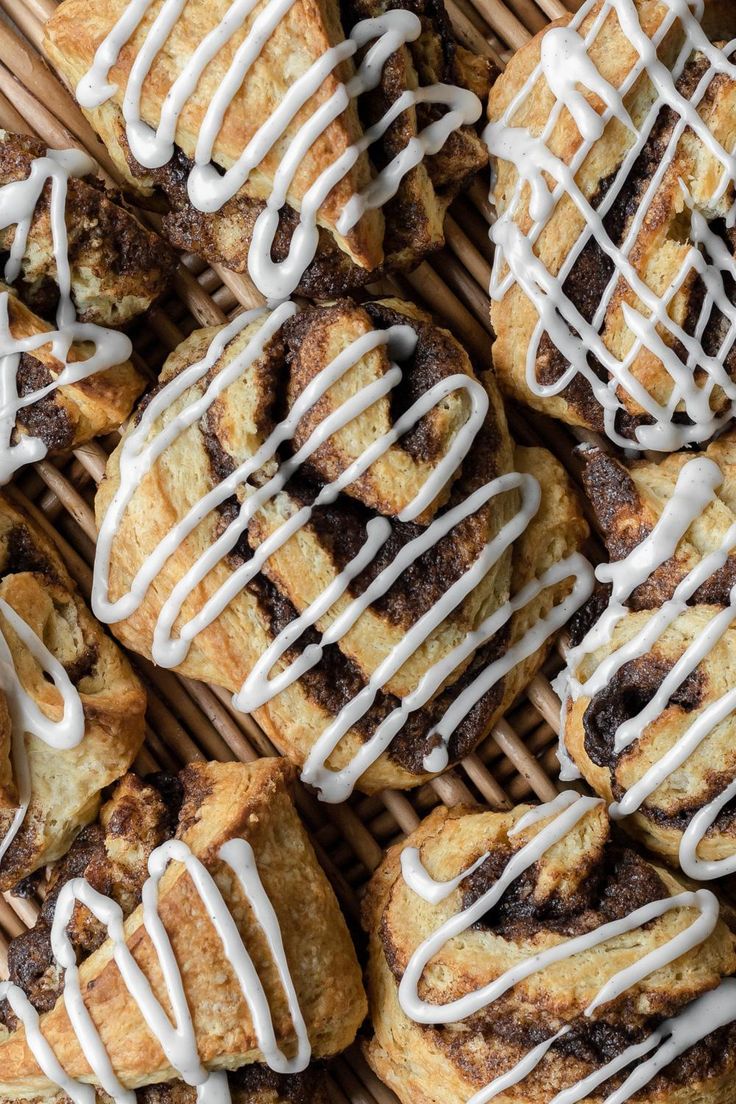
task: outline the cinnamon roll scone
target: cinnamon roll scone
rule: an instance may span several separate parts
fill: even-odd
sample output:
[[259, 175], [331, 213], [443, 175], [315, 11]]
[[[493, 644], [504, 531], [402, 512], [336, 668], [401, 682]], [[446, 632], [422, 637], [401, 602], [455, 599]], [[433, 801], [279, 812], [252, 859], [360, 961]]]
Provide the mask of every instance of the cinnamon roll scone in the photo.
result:
[[732, 54], [736, 20], [732, 4], [675, 5], [666, 0], [587, 0], [575, 15], [550, 25], [518, 51], [492, 90], [486, 136], [495, 166], [494, 200], [499, 216], [491, 235], [496, 247], [492, 296], [495, 366], [503, 387], [521, 401], [576, 426], [603, 432], [620, 445], [665, 451], [709, 439], [732, 418], [736, 405], [736, 354], [733, 211], [736, 200], [732, 123], [736, 106], [736, 68]]
[[32, 137], [0, 131], [0, 257], [4, 265], [0, 293], [0, 351], [11, 377], [0, 411], [0, 482], [4, 482], [24, 463], [71, 449], [120, 426], [143, 389], [146, 380], [131, 362], [132, 345], [128, 338], [115, 330], [139, 317], [165, 290], [173, 273], [174, 255], [157, 235], [143, 227], [98, 181], [96, 165], [76, 150], [49, 150]]
[[293, 768], [278, 759], [247, 764], [195, 763], [176, 776], [124, 777], [101, 810], [99, 821], [84, 830], [52, 872], [37, 924], [9, 944], [9, 982], [0, 983], [4, 1026], [0, 1026], [0, 1100], [46, 1099], [137, 1100], [142, 1104], [190, 1104], [203, 1098], [227, 1100], [229, 1087], [235, 1104], [315, 1104], [326, 1099], [320, 1061], [350, 1045], [367, 1010], [360, 971], [347, 927], [290, 799]]
[[616, 841], [602, 801], [568, 792], [544, 807], [521, 806], [507, 813], [439, 808], [404, 841], [391, 849], [371, 881], [365, 901], [364, 923], [370, 939], [368, 982], [372, 1034], [365, 1048], [369, 1064], [405, 1104], [547, 1104], [551, 1101], [622, 1104], [731, 1104], [736, 1090], [736, 940], [712, 892], [687, 890], [674, 875]]
[[492, 377], [476, 378], [467, 355], [454, 338], [410, 304], [387, 299], [358, 306], [348, 301], [299, 311], [292, 302], [191, 336], [168, 358], [158, 390], [142, 406], [110, 460], [96, 499], [98, 536], [93, 607], [125, 645], [189, 676], [231, 689], [237, 708], [253, 713], [279, 749], [303, 767], [303, 776], [331, 801], [343, 798], [356, 782], [366, 791], [415, 785], [474, 747], [541, 663], [554, 633], [590, 593], [590, 569], [578, 551], [587, 531], [574, 492], [560, 467], [544, 449], [514, 449]]
[[564, 697], [564, 743], [573, 763], [631, 833], [694, 878], [712, 878], [736, 872], [736, 692], [736, 599], [736, 432], [730, 431], [699, 456], [676, 454], [659, 463], [641, 461], [625, 465], [596, 449], [585, 450], [585, 485], [602, 530], [611, 562], [596, 569], [602, 588], [572, 624], [572, 649], [561, 687]]
[[443, 4], [418, 0], [399, 5], [357, 0], [339, 6], [331, 0], [269, 0], [232, 7], [223, 0], [193, 0], [177, 7], [159, 0], [141, 6], [121, 0], [65, 0], [47, 24], [45, 49], [107, 147], [128, 185], [142, 198], [162, 195], [167, 206], [163, 227], [173, 244], [250, 275], [268, 298], [283, 298], [296, 290], [311, 296], [338, 295], [368, 283], [387, 270], [411, 267], [443, 244], [444, 211], [458, 192], [487, 162], [487, 152], [474, 128], [490, 85], [491, 65], [457, 44]]
[[78, 831], [97, 816], [102, 790], [128, 770], [143, 742], [145, 695], [126, 658], [89, 613], [55, 548], [30, 519], [5, 497], [0, 495], [0, 889], [9, 889], [22, 879], [65, 853]]

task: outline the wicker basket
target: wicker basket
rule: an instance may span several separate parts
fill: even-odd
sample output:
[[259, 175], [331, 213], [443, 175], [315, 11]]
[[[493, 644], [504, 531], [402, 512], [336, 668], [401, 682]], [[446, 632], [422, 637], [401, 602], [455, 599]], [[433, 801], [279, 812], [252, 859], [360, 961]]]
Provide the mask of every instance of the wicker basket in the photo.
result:
[[[555, 655], [483, 743], [454, 770], [409, 793], [388, 791], [369, 797], [358, 794], [342, 805], [322, 804], [303, 788], [297, 792], [298, 807], [350, 923], [357, 928], [360, 890], [389, 844], [412, 830], [434, 805], [473, 802], [501, 809], [530, 798], [548, 800], [557, 793], [556, 744], [560, 704], [548, 680], [561, 663]], [[181, 677], [130, 655], [148, 690], [147, 739], [136, 765], [142, 770], [177, 769], [194, 759], [251, 760], [277, 751], [252, 718], [233, 711], [228, 692]], [[486, 368], [490, 360], [489, 286], [490, 278], [489, 207], [485, 182], [478, 179], [454, 205], [446, 222], [447, 248], [410, 275], [385, 280], [377, 291], [397, 293], [424, 306], [459, 336], [477, 364]], [[115, 179], [114, 165], [70, 95], [44, 62], [39, 49], [43, 22], [55, 8], [55, 0], [0, 0], [0, 127], [35, 134], [51, 147], [79, 146], [95, 157], [109, 178]], [[95, 538], [92, 499], [115, 439], [92, 442], [64, 460], [45, 460], [21, 471], [7, 492], [54, 538], [83, 594], [89, 595]], [[263, 302], [247, 278], [185, 255], [178, 270], [172, 295], [148, 314], [132, 335], [138, 365], [154, 379], [165, 357], [194, 327], [222, 323], [236, 310]], [[551, 19], [557, 19], [580, 6], [572, 0], [475, 0], [445, 0], [459, 40], [500, 66]], [[335, 1102], [361, 1104], [395, 1104], [397, 1098], [377, 1080], [355, 1048], [331, 1065], [330, 1091]], [[578, 477], [571, 453], [576, 441], [567, 431], [526, 410], [522, 419], [510, 411], [512, 430], [521, 443], [544, 443]], [[0, 895], [0, 978], [6, 974], [8, 940], [35, 923], [38, 901]]]

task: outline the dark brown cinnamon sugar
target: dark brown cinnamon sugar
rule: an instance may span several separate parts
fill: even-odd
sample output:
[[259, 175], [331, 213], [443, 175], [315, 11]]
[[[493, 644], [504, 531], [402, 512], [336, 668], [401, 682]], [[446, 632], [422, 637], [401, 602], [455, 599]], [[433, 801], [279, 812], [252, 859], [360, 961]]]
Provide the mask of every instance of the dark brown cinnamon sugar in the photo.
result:
[[[718, 635], [694, 667], [691, 663], [657, 714], [640, 723], [636, 738], [618, 751], [614, 741], [620, 727], [643, 713], [687, 651], [701, 642], [712, 620], [732, 608], [736, 563], [727, 534], [736, 519], [736, 435], [730, 430], [700, 454], [700, 463], [714, 462], [713, 474], [723, 480], [674, 546], [664, 543], [663, 563], [656, 562], [626, 600], [626, 610], [606, 638], [575, 661], [573, 675], [583, 689], [568, 702], [565, 719], [565, 742], [570, 755], [594, 790], [607, 800], [619, 802], [671, 753], [672, 769], [661, 778], [649, 774], [648, 790], [623, 822], [626, 829], [673, 864], [682, 863], [682, 837], [695, 816], [721, 797], [736, 777], [732, 714], [711, 725], [683, 758], [675, 754], [706, 712], [726, 700], [736, 678], [736, 639], [732, 625]], [[651, 537], [667, 508], [672, 515], [675, 487], [694, 454], [678, 453], [658, 463], [639, 461], [624, 463], [597, 448], [582, 451], [584, 484], [612, 562], [622, 562]], [[736, 853], [736, 806], [725, 799], [697, 846], [696, 855], [701, 861], [727, 860]], [[673, 607], [673, 619], [640, 647], [635, 641], [691, 572], [709, 555], [717, 555], [712, 572], [699, 584], [683, 608]], [[603, 613], [610, 601], [610, 588], [602, 588], [572, 624], [573, 645], [578, 646]], [[629, 647], [603, 685], [586, 691], [584, 682], [624, 645]]]
[[[677, 906], [619, 938], [613, 937], [532, 971], [465, 1018], [456, 1006], [445, 1024], [419, 1024], [407, 1015], [397, 991], [410, 959], [420, 945], [495, 885], [515, 855], [556, 819], [554, 811], [517, 833], [511, 831], [529, 809], [523, 806], [506, 814], [459, 808], [435, 810], [406, 840], [392, 848], [372, 878], [364, 903], [364, 924], [370, 939], [368, 982], [373, 1030], [364, 1050], [371, 1066], [405, 1104], [464, 1104], [497, 1078], [512, 1071], [538, 1046], [566, 1029], [524, 1075], [498, 1089], [502, 1104], [543, 1104], [605, 1067], [736, 970], [736, 940], [723, 919], [709, 936], [671, 963], [660, 965], [586, 1016], [585, 1011], [607, 980], [664, 946], [695, 917]], [[655, 866], [614, 837], [603, 803], [589, 807], [581, 819], [510, 885], [486, 915], [439, 947], [423, 972], [417, 991], [424, 1002], [439, 1006], [475, 993], [532, 957], [631, 915], [638, 909], [681, 893], [684, 887], [673, 875]], [[736, 1028], [732, 1025], [710, 1033], [660, 1070], [632, 1097], [639, 1104], [727, 1104], [735, 1072]], [[487, 854], [481, 865], [440, 901], [429, 902], [415, 892], [402, 872], [401, 854], [417, 848], [423, 869], [437, 882], [449, 881]], [[583, 1097], [592, 1104], [603, 1104], [632, 1071], [629, 1063]]]
[[[367, 249], [376, 260], [365, 264], [366, 253], [353, 259], [333, 225], [321, 218], [317, 254], [299, 281], [298, 293], [316, 298], [329, 298], [361, 288], [391, 271], [411, 269], [444, 245], [443, 222], [448, 205], [489, 161], [485, 147], [475, 128], [465, 125], [451, 134], [442, 148], [405, 173], [395, 196], [374, 216], [375, 228]], [[178, 145], [166, 165], [152, 170], [139, 165], [129, 147], [120, 112], [109, 104], [92, 118], [128, 183], [144, 202], [164, 203], [163, 230], [174, 246], [245, 273], [254, 224], [264, 209], [269, 187], [262, 164], [234, 197], [212, 214], [197, 209], [190, 201], [186, 183], [194, 162]], [[475, 56], [457, 42], [443, 4], [437, 0], [413, 0], [396, 6], [416, 13], [423, 27], [418, 40], [401, 45], [386, 61], [378, 88], [358, 97], [356, 123], [365, 132], [406, 91], [443, 82], [469, 89], [485, 100], [495, 71], [486, 58]], [[419, 132], [442, 115], [445, 109], [430, 103], [422, 103], [401, 113], [370, 148], [366, 160], [366, 181], [398, 155]], [[314, 27], [331, 43], [341, 40], [362, 19], [378, 18], [393, 5], [373, 0], [349, 1], [326, 10], [309, 8], [303, 20], [325, 20], [328, 28]], [[46, 46], [51, 58], [73, 87], [77, 60], [64, 25], [65, 10], [49, 23]], [[273, 261], [284, 261], [299, 223], [298, 202], [283, 205], [271, 252]], [[311, 27], [304, 27], [302, 47], [307, 50], [311, 43]], [[279, 66], [280, 43], [270, 42]]]
[[[400, 380], [360, 413], [320, 440], [277, 493], [266, 499], [229, 540], [221, 560], [205, 573], [197, 593], [184, 604], [187, 620], [237, 572], [244, 583], [214, 621], [199, 630], [178, 669], [238, 691], [269, 646], [337, 580], [341, 589], [332, 609], [293, 638], [276, 671], [315, 655], [298, 679], [256, 709], [257, 718], [280, 749], [303, 765], [320, 735], [351, 701], [370, 697], [330, 758], [330, 768], [348, 764], [418, 685], [426, 672], [523, 586], [579, 548], [587, 533], [575, 496], [560, 468], [543, 449], [514, 449], [491, 375], [486, 377], [473, 446], [412, 521], [401, 516], [440, 465], [470, 417], [479, 385], [466, 353], [453, 336], [412, 305], [395, 299], [358, 305], [343, 298], [330, 305], [305, 308], [287, 319], [254, 360], [237, 359], [265, 322], [258, 319], [232, 341], [201, 382], [177, 398], [151, 429], [154, 435], [209, 390], [232, 365], [245, 365], [213, 399], [198, 421], [170, 439], [147, 480], [134, 490], [111, 544], [111, 597], [124, 592], [141, 563], [203, 495], [248, 463], [327, 366], [362, 340], [367, 351], [301, 415], [290, 438], [252, 476], [251, 487], [263, 487], [312, 437], [353, 396], [399, 371], [384, 340], [391, 327], [404, 327], [417, 340], [401, 357]], [[435, 520], [512, 469], [539, 482], [542, 503], [513, 548], [502, 545], [461, 601], [456, 600], [433, 632], [380, 687], [370, 678], [406, 635], [476, 564], [520, 507], [516, 489], [505, 490], [480, 502], [410, 563], [337, 640], [314, 653], [329, 622], [364, 593]], [[413, 786], [427, 777], [426, 757], [437, 745], [436, 726], [456, 698], [570, 590], [571, 580], [563, 580], [500, 625], [494, 635], [457, 664], [427, 703], [408, 712], [389, 746], [374, 755], [358, 784], [371, 791], [386, 785]], [[137, 610], [113, 629], [131, 648], [151, 655], [154, 626], [167, 595], [205, 550], [232, 533], [251, 491], [241, 480], [172, 556]], [[453, 763], [474, 748], [542, 662], [550, 640], [542, 638], [529, 657], [492, 683], [450, 733], [449, 756]], [[454, 386], [338, 494], [322, 494], [432, 388], [460, 379], [469, 386]], [[168, 360], [160, 387], [205, 356], [216, 334], [204, 330], [186, 341]], [[119, 483], [120, 449], [114, 453], [96, 501], [100, 524]], [[391, 525], [362, 568], [345, 574], [378, 523]], [[295, 535], [281, 544], [273, 539], [284, 520], [313, 510]], [[272, 550], [251, 579], [244, 576], [267, 540]]]
[[[30, 766], [30, 791], [28, 809], [0, 859], [0, 889], [8, 889], [50, 861], [63, 855], [78, 832], [97, 815], [101, 790], [128, 769], [143, 742], [145, 693], [124, 656], [88, 612], [56, 549], [25, 514], [4, 496], [0, 496], [0, 597], [42, 641], [62, 667], [80, 699], [85, 717], [84, 734], [80, 744], [66, 750], [55, 748], [30, 732], [25, 737]], [[61, 697], [35, 656], [1, 613], [0, 626], [22, 691], [52, 719], [60, 719]], [[22, 795], [13, 752], [18, 735], [10, 718], [8, 690], [0, 690], [0, 844], [12, 829]]]

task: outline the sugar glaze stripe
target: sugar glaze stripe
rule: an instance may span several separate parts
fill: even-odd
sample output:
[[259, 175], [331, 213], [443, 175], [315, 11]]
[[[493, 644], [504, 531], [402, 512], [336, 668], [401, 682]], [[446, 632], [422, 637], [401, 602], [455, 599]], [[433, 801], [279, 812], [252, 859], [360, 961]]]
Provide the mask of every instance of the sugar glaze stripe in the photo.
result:
[[[430, 123], [361, 190], [350, 198], [339, 216], [336, 229], [340, 236], [348, 235], [366, 211], [380, 208], [395, 195], [403, 177], [426, 157], [438, 153], [454, 130], [479, 120], [483, 107], [474, 92], [444, 82], [404, 91], [377, 122], [318, 175], [299, 202], [299, 222], [285, 259], [273, 262], [271, 253], [282, 210], [304, 156], [355, 99], [378, 86], [386, 60], [401, 47], [416, 40], [422, 32], [421, 20], [412, 12], [396, 10], [357, 23], [344, 41], [328, 50], [297, 78], [268, 119], [258, 129], [233, 165], [220, 172], [214, 163], [215, 144], [226, 113], [263, 48], [296, 0], [266, 0], [235, 52], [231, 65], [209, 104], [197, 136], [193, 167], [186, 182], [192, 206], [206, 212], [218, 211], [246, 185], [251, 174], [282, 138], [293, 121], [337, 67], [365, 47], [369, 47], [354, 76], [321, 104], [297, 130], [277, 168], [265, 207], [256, 220], [248, 256], [248, 270], [257, 288], [270, 300], [283, 300], [293, 293], [318, 250], [318, 214], [333, 189], [402, 113], [426, 102], [448, 108], [444, 116]], [[178, 119], [201, 76], [222, 47], [240, 31], [258, 7], [259, 0], [233, 0], [222, 21], [205, 36], [168, 90], [156, 130], [141, 118], [141, 86], [182, 13], [185, 0], [165, 0], [147, 32], [133, 64], [123, 95], [122, 109], [130, 150], [142, 166], [156, 169], [172, 159]], [[79, 105], [92, 110], [107, 102], [118, 90], [109, 77], [125, 44], [131, 39], [151, 8], [153, 0], [131, 0], [96, 52], [93, 64], [76, 86]]]
[[[643, 31], [633, 0], [604, 0], [584, 38], [579, 29], [595, 11], [597, 0], [588, 0], [565, 28], [552, 28], [543, 38], [541, 59], [498, 122], [490, 123], [485, 132], [491, 155], [517, 164], [518, 178], [510, 204], [489, 232], [496, 247], [490, 296], [499, 301], [516, 283], [540, 315], [526, 356], [526, 384], [539, 397], [559, 395], [579, 373], [587, 382], [603, 410], [606, 433], [619, 446], [666, 451], [710, 438], [736, 411], [736, 386], [724, 370], [726, 358], [736, 343], [736, 309], [726, 294], [723, 277], [736, 275], [736, 263], [709, 228], [686, 190], [685, 200], [690, 212], [693, 244], [678, 275], [661, 299], [639, 276], [629, 256], [684, 131], [688, 126], [723, 167], [710, 204], [715, 205], [736, 182], [736, 156], [722, 147], [696, 111], [716, 74], [736, 78], [732, 43], [722, 50], [710, 44], [698, 21], [704, 12], [702, 0], [689, 6], [684, 0], [661, 0], [666, 14], [651, 41]], [[614, 204], [666, 105], [679, 115], [666, 150], [621, 245], [617, 247], [605, 229], [604, 218]], [[635, 137], [598, 209], [593, 208], [576, 183], [576, 175], [598, 139], [614, 118]], [[615, 268], [592, 322], [586, 321], [563, 290], [565, 281], [588, 242], [595, 241]], [[586, 224], [555, 277], [533, 251], [564, 194], [570, 196]], [[618, 91], [605, 82], [590, 59], [588, 51], [609, 18], [615, 18], [639, 55]], [[624, 303], [624, 321], [636, 340], [621, 361], [605, 346], [600, 331], [618, 282], [622, 276], [649, 314]], [[707, 288], [694, 337], [690, 335], [668, 315], [670, 304], [691, 272], [697, 272]], [[668, 403], [660, 405], [630, 370], [641, 350], [649, 350], [662, 362], [673, 381]], [[543, 78], [557, 97], [540, 137], [514, 125], [514, 118]], [[551, 152], [548, 143], [564, 107], [569, 110], [582, 136], [580, 145], [568, 166]], [[536, 358], [545, 331], [570, 365], [556, 382], [545, 385], [536, 380]], [[635, 440], [623, 437], [616, 428], [616, 415], [624, 409], [617, 391], [621, 387], [654, 421], [637, 429]], [[637, 132], [623, 100], [644, 74], [651, 80], [657, 94]], [[709, 65], [689, 102], [676, 90], [676, 82], [696, 49], [706, 57]], [[717, 356], [707, 356], [701, 343], [713, 306], [730, 322]], [[679, 19], [685, 39], [671, 73], [657, 57], [657, 49]], [[515, 223], [527, 185], [530, 190], [529, 213], [533, 224], [525, 235]], [[726, 415], [715, 416], [710, 403], [716, 386], [731, 400]], [[578, 89], [579, 84], [594, 91], [606, 105], [600, 117]], [[587, 361], [591, 351], [607, 371], [611, 381], [601, 381]], [[685, 361], [659, 336], [658, 327], [687, 351]], [[693, 424], [680, 426], [672, 420], [681, 403]], [[695, 383], [695, 368], [705, 369], [706, 379], [702, 387]], [[550, 191], [543, 173], [556, 182]], [[732, 226], [736, 213], [732, 207], [728, 221]]]
[[[553, 964], [649, 924], [674, 909], [694, 909], [699, 915], [682, 931], [632, 964], [612, 976], [583, 1011], [589, 1019], [594, 1011], [706, 941], [714, 931], [720, 912], [718, 900], [709, 890], [688, 891], [650, 903], [625, 916], [524, 959], [481, 988], [444, 1004], [434, 1004], [420, 997], [418, 990], [425, 968], [450, 940], [463, 934], [501, 899], [512, 883], [569, 834], [601, 800], [567, 792], [522, 818], [508, 834], [516, 835], [544, 819], [549, 821], [513, 855], [495, 882], [473, 903], [449, 917], [412, 952], [399, 984], [398, 999], [404, 1014], [417, 1024], [431, 1025], [459, 1023], [486, 1007], [519, 982]], [[583, 1080], [556, 1094], [549, 1104], [575, 1104], [638, 1059], [643, 1058], [619, 1088], [605, 1098], [605, 1104], [624, 1104], [668, 1063], [712, 1031], [736, 1019], [736, 979], [725, 979], [717, 989], [699, 998], [679, 1014], [661, 1025], [645, 1041], [634, 1045]], [[401, 856], [402, 877], [411, 890], [434, 906], [451, 894], [488, 856], [484, 855], [450, 882], [437, 882], [426, 872], [417, 848], [405, 848]], [[530, 1075], [553, 1046], [570, 1031], [569, 1024], [530, 1051], [520, 1062], [473, 1095], [467, 1104], [486, 1104]]]
[[297, 1046], [295, 1056], [289, 1059], [278, 1046], [266, 993], [232, 915], [210, 871], [182, 840], [169, 840], [151, 852], [148, 864], [149, 876], [142, 889], [143, 923], [155, 950], [174, 1017], [173, 1024], [126, 943], [123, 911], [117, 903], [78, 877], [64, 884], [56, 904], [51, 936], [53, 957], [64, 974], [63, 999], [72, 1028], [92, 1071], [94, 1083], [81, 1082], [67, 1075], [42, 1032], [40, 1017], [21, 988], [11, 982], [0, 982], [0, 999], [6, 999], [26, 1030], [26, 1041], [41, 1071], [77, 1104], [95, 1104], [97, 1084], [118, 1104], [135, 1104], [136, 1092], [123, 1086], [115, 1074], [110, 1057], [83, 1000], [75, 951], [66, 930], [76, 903], [81, 902], [104, 925], [113, 944], [113, 957], [123, 982], [171, 1066], [185, 1083], [196, 1087], [199, 1104], [228, 1104], [230, 1098], [226, 1071], [207, 1071], [199, 1060], [194, 1022], [186, 1000], [182, 973], [158, 910], [159, 883], [171, 861], [182, 864], [198, 893], [247, 1004], [260, 1051], [269, 1067], [279, 1073], [297, 1073], [309, 1066], [311, 1046], [285, 954], [279, 922], [260, 877], [251, 845], [240, 837], [223, 844], [217, 855], [235, 876], [265, 938], [290, 1010]]
[[[433, 386], [334, 480], [322, 487], [316, 499], [282, 523], [174, 634], [174, 627], [194, 589], [234, 547], [259, 509], [272, 500], [319, 445], [399, 384], [403, 372], [394, 359], [386, 375], [363, 388], [322, 421], [296, 453], [260, 488], [248, 481], [293, 436], [300, 421], [326, 391], [370, 351], [384, 345], [392, 358], [405, 359], [413, 352], [417, 337], [410, 326], [399, 325], [360, 336], [317, 374], [260, 448], [190, 508], [142, 562], [127, 592], [110, 600], [109, 574], [115, 536], [143, 475], [187, 427], [199, 420], [215, 400], [260, 355], [270, 339], [298, 308], [288, 301], [271, 312], [257, 311], [241, 315], [216, 335], [203, 359], [187, 368], [157, 392], [123, 442], [120, 455], [120, 482], [99, 529], [91, 605], [100, 620], [111, 623], [130, 616], [140, 607], [151, 585], [187, 536], [216, 507], [244, 487], [249, 491], [236, 517], [178, 581], [165, 600], [154, 627], [152, 654], [157, 663], [173, 668], [184, 661], [195, 636], [214, 621], [278, 548], [307, 525], [315, 507], [330, 503], [448, 394], [463, 390], [469, 397], [469, 414], [434, 471], [399, 516], [399, 521], [413, 521], [435, 500], [467, 454], [487, 413], [488, 397], [480, 382], [458, 373]], [[481, 487], [460, 504], [435, 518], [326, 629], [319, 641], [271, 679], [268, 672], [290, 646], [344, 595], [351, 581], [371, 560], [392, 531], [389, 520], [380, 516], [369, 521], [364, 545], [339, 575], [272, 644], [233, 699], [236, 707], [245, 712], [263, 705], [319, 662], [325, 646], [339, 642], [374, 600], [386, 593], [402, 572], [460, 522], [493, 499], [516, 490], [522, 499], [519, 510], [486, 545], [478, 558], [388, 654], [366, 684], [319, 736], [304, 765], [303, 778], [318, 788], [323, 799], [335, 802], [347, 798], [358, 778], [389, 745], [410, 714], [429, 702], [460, 664], [509, 622], [511, 617], [549, 587], [571, 580], [571, 592], [464, 689], [429, 735], [435, 744], [424, 762], [431, 773], [447, 766], [450, 736], [481, 697], [563, 625], [592, 592], [593, 570], [582, 555], [568, 556], [499, 607], [449, 653], [427, 670], [417, 686], [384, 720], [347, 765], [338, 771], [327, 766], [329, 757], [352, 726], [369, 710], [378, 692], [466, 598], [524, 531], [540, 506], [540, 487], [532, 475], [507, 473]], [[239, 354], [209, 383], [204, 394], [180, 410], [160, 432], [153, 431], [156, 418], [213, 368], [228, 343], [254, 321], [261, 325]]]

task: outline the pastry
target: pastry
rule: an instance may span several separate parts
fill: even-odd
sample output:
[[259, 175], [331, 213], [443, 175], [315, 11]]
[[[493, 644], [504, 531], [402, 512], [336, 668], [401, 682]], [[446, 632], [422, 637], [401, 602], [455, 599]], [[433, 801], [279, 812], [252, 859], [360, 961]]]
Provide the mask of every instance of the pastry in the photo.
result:
[[[83, 176], [71, 174], [66, 178], [65, 217], [71, 298], [79, 321], [113, 327], [125, 326], [147, 310], [169, 287], [176, 259], [159, 236], [139, 223], [114, 193], [104, 189], [94, 170]], [[53, 320], [60, 298], [58, 262], [54, 247], [54, 229], [50, 206], [51, 180], [46, 182], [32, 212], [29, 228], [24, 237], [19, 273], [13, 285], [26, 306], [47, 320]], [[40, 169], [35, 163], [48, 155], [43, 143], [29, 136], [0, 132], [0, 187], [25, 180]], [[10, 222], [0, 230], [0, 252], [8, 254], [18, 238], [18, 225]]]
[[[231, 1104], [330, 1104], [330, 1100], [326, 1070], [318, 1063], [313, 1063], [302, 1072], [293, 1074], [279, 1074], [260, 1064], [255, 1063], [227, 1073], [227, 1088]], [[148, 1086], [135, 1090], [134, 1097], [138, 1104], [196, 1104], [197, 1088], [180, 1081], [169, 1081]], [[45, 1104], [67, 1104], [69, 1097], [62, 1093], [43, 1097]], [[111, 1098], [99, 1092], [97, 1100], [105, 1104]], [[19, 1098], [11, 1098], [19, 1104], [27, 1104]]]
[[352, 1042], [367, 1009], [360, 971], [345, 922], [293, 806], [289, 791], [293, 770], [283, 760], [267, 759], [248, 764], [195, 763], [177, 777], [123, 778], [102, 810], [99, 823], [86, 829], [54, 872], [37, 926], [10, 945], [11, 982], [0, 986], [7, 1028], [0, 1030], [0, 1097], [5, 1101], [53, 1096], [60, 1089], [73, 1099], [102, 1099], [187, 1102], [195, 1085], [197, 1099], [226, 1099], [230, 1070], [235, 1099], [248, 1104], [294, 1100], [300, 1080], [320, 1091], [318, 1069], [304, 1075], [311, 1061], [337, 1054]]
[[499, 216], [491, 233], [496, 246], [492, 289], [495, 367], [503, 387], [515, 397], [574, 426], [605, 433], [619, 445], [666, 451], [709, 439], [733, 417], [736, 399], [736, 349], [733, 221], [736, 178], [733, 135], [736, 86], [731, 40], [736, 27], [732, 4], [675, 5], [666, 0], [588, 0], [568, 22], [561, 20], [536, 36], [515, 55], [491, 92], [486, 138], [495, 164], [494, 200]]
[[0, 889], [5, 890], [66, 851], [79, 829], [97, 816], [101, 791], [128, 770], [143, 741], [145, 694], [125, 657], [88, 612], [58, 553], [32, 521], [7, 498], [0, 495]]
[[370, 941], [368, 983], [373, 1033], [365, 1048], [369, 1064], [405, 1104], [575, 1104], [625, 1104], [731, 1104], [736, 1089], [736, 940], [710, 890], [688, 891], [674, 876], [616, 841], [602, 802], [567, 791], [548, 805], [496, 813], [457, 808], [436, 810], [403, 842], [391, 848], [369, 885], [363, 914]]
[[1, 131], [0, 138], [0, 252], [5, 257], [4, 282], [0, 283], [0, 353], [14, 371], [14, 382], [0, 407], [0, 482], [5, 482], [24, 463], [75, 447], [116, 428], [125, 420], [146, 381], [131, 362], [131, 340], [112, 329], [135, 320], [165, 289], [174, 270], [173, 256], [156, 235], [142, 227], [98, 182], [94, 164], [77, 151], [48, 150], [33, 138]]
[[490, 64], [456, 44], [443, 4], [415, 0], [392, 9], [376, 0], [354, 0], [339, 7], [333, 0], [191, 1], [185, 5], [159, 0], [145, 2], [65, 0], [46, 26], [45, 50], [108, 148], [126, 183], [142, 198], [162, 193], [169, 207], [163, 225], [173, 244], [250, 275], [267, 298], [284, 298], [296, 290], [312, 296], [335, 296], [370, 282], [388, 269], [411, 267], [443, 244], [443, 216], [452, 198], [487, 161], [487, 153], [472, 125], [479, 119], [490, 79]]
[[587, 533], [578, 501], [562, 469], [544, 449], [514, 449], [491, 374], [479, 381], [458, 341], [410, 304], [391, 299], [358, 305], [345, 301], [301, 311], [292, 303], [237, 318], [225, 328], [196, 331], [169, 358], [156, 391], [113, 452], [95, 501], [99, 533], [92, 608], [126, 646], [178, 671], [232, 690], [236, 707], [249, 712], [327, 800], [342, 800], [357, 782], [366, 791], [413, 786], [473, 749], [541, 664], [554, 633], [591, 592], [591, 569], [578, 550]]
[[562, 687], [566, 702], [564, 736], [567, 752], [594, 790], [610, 803], [612, 812], [639, 840], [696, 879], [714, 878], [736, 871], [736, 759], [734, 735], [736, 647], [734, 588], [736, 581], [736, 432], [731, 430], [698, 457], [677, 453], [658, 463], [640, 461], [626, 465], [596, 449], [585, 450], [585, 485], [608, 547], [611, 563], [596, 570], [604, 587], [573, 624], [573, 645]]

